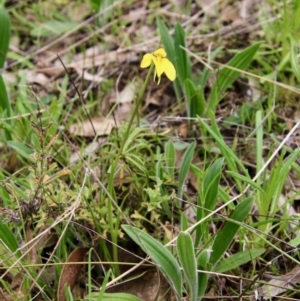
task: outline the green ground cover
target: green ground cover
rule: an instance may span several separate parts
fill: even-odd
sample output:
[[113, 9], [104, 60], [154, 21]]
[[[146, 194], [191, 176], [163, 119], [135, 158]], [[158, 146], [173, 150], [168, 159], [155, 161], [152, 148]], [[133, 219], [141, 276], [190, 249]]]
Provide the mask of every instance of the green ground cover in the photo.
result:
[[299, 187], [299, 126], [300, 120], [299, 83], [300, 3], [296, 0], [278, 2], [273, 0], [213, 1], [104, 1], [0, 1], [0, 255], [0, 300], [228, 300], [299, 300], [299, 251], [300, 237], [298, 221]]

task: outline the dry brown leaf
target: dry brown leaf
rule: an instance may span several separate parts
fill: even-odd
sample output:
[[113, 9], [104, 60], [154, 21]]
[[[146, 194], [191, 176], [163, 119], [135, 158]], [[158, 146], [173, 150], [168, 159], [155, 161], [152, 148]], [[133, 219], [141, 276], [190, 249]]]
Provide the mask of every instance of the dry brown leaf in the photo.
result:
[[216, 1], [208, 0], [198, 0], [197, 2], [202, 8], [205, 13], [206, 14], [210, 16], [216, 16], [217, 12]]
[[[67, 68], [75, 69], [77, 72], [82, 74], [81, 70], [88, 69], [94, 67], [100, 66], [107, 65], [111, 63], [117, 63], [121, 64], [125, 62], [135, 62], [139, 60], [139, 55], [138, 57], [135, 51], [110, 51], [95, 56], [87, 57], [81, 60], [75, 60], [70, 63], [65, 65], [66, 69]], [[57, 76], [65, 71], [64, 67], [59, 60], [54, 62], [54, 67], [43, 68], [38, 70], [38, 72], [50, 75], [51, 76]]]
[[22, 70], [19, 72], [21, 76], [25, 71], [26, 75], [26, 82], [29, 83], [34, 83], [38, 84], [44, 88], [48, 91], [52, 91], [53, 87], [53, 85], [48, 76], [47, 77], [44, 73], [35, 71], [36, 70], [25, 70], [27, 71]]
[[107, 139], [105, 138], [99, 138], [95, 141], [94, 141], [87, 145], [85, 149], [84, 150], [83, 154], [80, 154], [79, 151], [74, 152], [70, 157], [70, 163], [71, 165], [76, 163], [81, 158], [83, 158], [90, 155], [94, 153], [99, 149], [101, 145], [107, 141]]
[[124, 104], [126, 103], [130, 103], [134, 100], [136, 93], [137, 95], [138, 90], [140, 87], [140, 82], [138, 81], [133, 81], [131, 82], [125, 86], [125, 88], [117, 95], [114, 93], [113, 97], [111, 97], [110, 102], [113, 103], [120, 103]]
[[145, 40], [149, 40], [155, 37], [155, 32], [151, 27], [147, 25], [144, 25], [140, 27], [135, 30], [135, 34], [140, 37], [141, 37]]
[[106, 292], [113, 293], [121, 292], [130, 294], [134, 295], [143, 300], [155, 300], [155, 295], [157, 298], [156, 300], [164, 299], [162, 300], [169, 300], [169, 292], [167, 297], [165, 294], [170, 288], [169, 284], [165, 278], [160, 274], [156, 271], [150, 270], [141, 275], [141, 276], [130, 281], [116, 285], [107, 289]]
[[86, 120], [80, 123], [77, 123], [70, 126], [69, 131], [71, 134], [79, 136], [89, 137], [93, 137], [96, 135], [95, 134], [100, 136], [102, 135], [106, 135], [110, 134], [111, 130], [119, 126], [118, 122], [113, 119], [112, 117], [108, 118], [103, 118], [99, 117], [97, 118], [91, 118], [92, 124], [91, 124], [90, 120]]
[[[281, 276], [275, 276], [266, 284], [260, 288], [258, 289], [257, 294], [258, 300], [270, 300], [270, 298], [275, 297], [285, 292], [290, 289], [294, 289], [300, 281], [300, 267], [298, 266], [297, 266], [288, 273]], [[253, 297], [252, 300], [255, 301], [255, 297]]]
[[97, 74], [93, 74], [85, 70], [82, 73], [82, 69], [75, 68], [78, 75], [82, 76], [82, 79], [96, 83], [106, 82], [108, 80], [100, 75], [104, 74], [103, 73], [103, 69], [100, 70]]
[[242, 19], [246, 19], [250, 16], [250, 12], [255, 6], [259, 1], [260, 0], [244, 0], [239, 3], [239, 14]]
[[[67, 264], [63, 266], [63, 268], [60, 276], [58, 288], [58, 301], [64, 301], [66, 300], [65, 293], [65, 286], [69, 286], [71, 290], [72, 290], [78, 278], [81, 269], [83, 264], [78, 264], [79, 262], [83, 262], [84, 260], [85, 255], [88, 250], [88, 248], [81, 247], [74, 250], [67, 259]], [[69, 264], [70, 263], [75, 263], [73, 264]]]
[[174, 0], [174, 1], [176, 5], [176, 7], [177, 5], [179, 9], [181, 9], [185, 8], [188, 3], [188, 0]]
[[227, 22], [236, 22], [240, 20], [239, 12], [238, 8], [231, 5], [228, 5], [224, 7], [224, 8], [221, 12], [221, 20]]

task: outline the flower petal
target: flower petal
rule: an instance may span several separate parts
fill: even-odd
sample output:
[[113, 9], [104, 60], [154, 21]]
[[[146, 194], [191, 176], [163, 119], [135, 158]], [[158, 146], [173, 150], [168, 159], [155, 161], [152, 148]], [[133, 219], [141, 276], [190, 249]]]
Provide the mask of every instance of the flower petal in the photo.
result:
[[162, 73], [165, 71], [164, 68], [163, 59], [159, 58], [161, 57], [157, 58], [154, 55], [153, 61], [155, 65], [155, 70], [158, 77], [161, 77]]
[[153, 55], [158, 57], [165, 58], [167, 57], [166, 51], [162, 48], [160, 48], [156, 50], [153, 54]]
[[150, 66], [152, 61], [154, 58], [152, 54], [147, 53], [147, 54], [144, 55], [140, 65], [141, 68], [146, 68]]
[[165, 57], [162, 61], [162, 68], [169, 80], [174, 81], [176, 77], [176, 71], [174, 65], [166, 58]]

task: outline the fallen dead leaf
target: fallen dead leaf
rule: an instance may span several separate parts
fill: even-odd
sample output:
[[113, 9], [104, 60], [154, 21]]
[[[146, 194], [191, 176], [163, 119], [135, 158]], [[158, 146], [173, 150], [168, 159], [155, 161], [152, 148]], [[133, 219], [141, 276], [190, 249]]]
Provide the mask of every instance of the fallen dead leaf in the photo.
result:
[[127, 103], [131, 103], [134, 99], [140, 87], [140, 82], [138, 81], [133, 81], [128, 84], [125, 87], [121, 92], [117, 94], [115, 92], [110, 98], [110, 102], [113, 103], [120, 103], [124, 104]]
[[[127, 62], [135, 62], [139, 61], [139, 57], [136, 53], [136, 51], [109, 51], [95, 56], [87, 57], [81, 60], [75, 60], [68, 64], [64, 64], [67, 69], [72, 68], [70, 69], [75, 69], [80, 76], [82, 75], [82, 70], [88, 69], [94, 67], [100, 66], [107, 65], [111, 63], [116, 63], [121, 64]], [[65, 70], [63, 65], [62, 65], [60, 60], [56, 60], [53, 67], [50, 67], [38, 69], [38, 73], [39, 72], [55, 77], [66, 71]]]
[[246, 19], [251, 15], [251, 11], [259, 1], [260, 0], [244, 0], [239, 3], [239, 14], [242, 19]]
[[48, 91], [52, 91], [53, 89], [53, 85], [48, 76], [47, 77], [44, 73], [35, 71], [36, 70], [25, 70], [27, 71], [22, 70], [18, 73], [21, 75], [25, 73], [26, 73], [26, 82], [30, 84], [30, 83], [34, 83], [38, 84], [44, 88]]
[[99, 138], [95, 141], [94, 141], [87, 145], [83, 152], [83, 154], [80, 154], [79, 151], [74, 152], [70, 157], [70, 163], [71, 165], [74, 164], [80, 160], [80, 158], [83, 158], [92, 154], [96, 152], [107, 140], [106, 138]]
[[77, 73], [82, 75], [82, 79], [96, 83], [106, 82], [108, 80], [100, 75], [104, 74], [103, 73], [103, 69], [100, 70], [97, 74], [93, 74], [84, 69], [83, 73], [82, 70], [76, 68]]
[[[83, 265], [82, 263], [78, 264], [79, 262], [83, 262], [84, 260], [85, 255], [88, 250], [88, 248], [81, 247], [74, 250], [67, 259], [68, 264], [64, 265], [60, 276], [58, 288], [58, 301], [64, 301], [66, 300], [65, 291], [65, 286], [69, 286], [71, 290], [72, 290], [78, 278], [81, 269]], [[70, 263], [74, 263], [75, 264], [70, 264]]]
[[108, 118], [104, 118], [98, 117], [96, 118], [92, 118], [90, 123], [90, 120], [86, 120], [80, 123], [78, 123], [74, 124], [69, 127], [69, 133], [70, 133], [77, 136], [92, 137], [96, 135], [103, 136], [101, 135], [106, 135], [110, 134], [111, 130], [119, 126], [118, 122], [113, 119], [113, 117]]
[[[131, 294], [143, 300], [171, 300], [170, 293], [170, 288], [169, 284], [165, 278], [155, 270], [150, 270], [141, 274], [140, 277], [134, 277], [134, 279], [125, 282], [108, 288], [105, 292], [114, 293], [121, 292]], [[167, 296], [165, 295], [167, 292]]]
[[300, 267], [298, 266], [297, 266], [288, 273], [281, 276], [275, 276], [267, 283], [257, 290], [257, 296], [252, 298], [252, 301], [259, 300], [263, 301], [264, 300], [269, 300], [285, 292], [290, 289], [293, 289], [298, 286], [298, 285], [300, 281]]
[[216, 16], [217, 12], [217, 8], [216, 6], [217, 2], [216, 1], [206, 0], [198, 0], [197, 2], [202, 8], [205, 13], [209, 16]]
[[238, 8], [231, 5], [228, 5], [224, 7], [224, 8], [221, 12], [221, 20], [227, 22], [232, 22], [232, 23], [236, 22], [240, 20], [239, 12]]

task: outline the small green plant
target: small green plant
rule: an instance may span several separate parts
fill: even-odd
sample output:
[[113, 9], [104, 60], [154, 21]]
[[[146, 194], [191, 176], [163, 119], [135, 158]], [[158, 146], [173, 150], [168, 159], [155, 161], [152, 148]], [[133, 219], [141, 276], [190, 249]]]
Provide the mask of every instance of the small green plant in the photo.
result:
[[212, 88], [207, 104], [204, 97], [204, 88], [207, 82], [210, 69], [206, 66], [200, 79], [201, 85], [197, 84], [199, 80], [191, 71], [191, 62], [186, 50], [185, 33], [181, 25], [176, 23], [174, 34], [174, 38], [171, 37], [167, 28], [160, 18], [156, 20], [161, 34], [162, 41], [175, 66], [178, 73], [178, 77], [174, 84], [177, 99], [180, 100], [182, 94], [184, 95], [188, 117], [202, 116], [205, 112], [207, 117], [211, 110], [214, 114], [216, 112], [217, 106], [224, 96], [225, 92], [239, 76], [241, 72], [247, 68], [253, 59], [261, 43], [257, 43], [247, 48], [239, 53], [234, 57], [225, 65], [221, 69], [218, 73], [217, 78]]
[[[5, 67], [4, 66], [9, 46], [10, 38], [10, 21], [9, 16], [4, 6], [0, 5], [0, 105], [1, 111], [0, 113], [2, 117], [11, 117], [11, 106], [6, 87], [1, 73], [1, 69]], [[3, 126], [5, 130], [6, 140], [12, 140], [11, 132], [6, 129], [4, 124]]]

